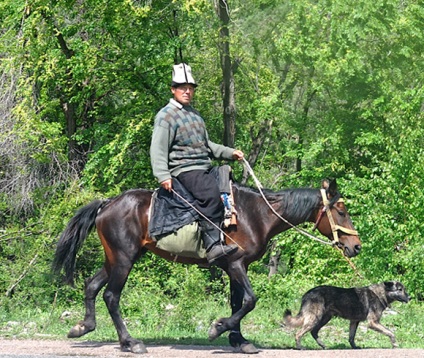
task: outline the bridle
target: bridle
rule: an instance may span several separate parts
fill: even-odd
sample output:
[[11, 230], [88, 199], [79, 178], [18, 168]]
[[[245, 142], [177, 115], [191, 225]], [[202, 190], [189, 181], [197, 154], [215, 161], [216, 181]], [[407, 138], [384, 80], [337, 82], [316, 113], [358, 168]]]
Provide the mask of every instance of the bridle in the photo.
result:
[[[288, 224], [295, 230], [300, 233], [324, 244], [329, 244], [334, 246], [341, 253], [343, 257], [349, 264], [357, 273], [361, 278], [363, 278], [349, 258], [343, 255], [343, 251], [339, 246], [339, 239], [337, 231], [339, 230], [352, 235], [358, 236], [358, 231], [345, 228], [335, 224], [331, 212], [331, 206], [333, 206], [336, 198], [333, 198], [333, 202], [329, 201], [325, 189], [320, 189], [323, 200], [323, 204], [324, 206], [319, 215], [314, 227], [315, 228], [317, 227], [325, 211], [326, 212], [330, 223], [333, 235], [333, 240], [331, 243], [325, 242], [311, 234], [302, 229], [297, 227], [289, 222], [277, 213], [267, 200], [263, 193], [261, 184], [254, 173], [247, 160], [243, 158], [244, 163], [248, 171], [252, 176], [263, 198], [275, 215]], [[339, 197], [336, 202], [343, 202], [343, 199]]]
[[349, 229], [339, 225], [335, 224], [335, 222], [331, 210], [335, 203], [344, 202], [344, 200], [340, 197], [336, 200], [331, 200], [333, 201], [328, 200], [326, 190], [324, 189], [320, 189], [321, 194], [323, 201], [323, 207], [318, 214], [318, 216], [313, 228], [314, 231], [318, 226], [322, 218], [324, 213], [326, 213], [329, 221], [333, 236], [332, 244], [335, 245], [339, 244], [339, 238], [338, 231], [341, 231], [347, 234], [352, 235], [358, 236], [358, 232], [355, 230]]
[[[243, 159], [244, 163], [249, 173], [252, 177], [262, 197], [268, 206], [275, 215], [280, 219], [290, 226], [296, 231], [316, 241], [318, 241], [326, 245], [331, 245], [339, 248], [339, 239], [337, 231], [339, 230], [349, 234], [358, 235], [357, 231], [348, 229], [335, 224], [331, 212], [331, 208], [334, 204], [334, 197], [333, 202], [329, 201], [325, 189], [321, 189], [321, 194], [323, 198], [323, 203], [324, 207], [319, 214], [318, 219], [314, 227], [315, 228], [317, 227], [325, 211], [329, 219], [333, 235], [333, 240], [329, 242], [324, 241], [303, 229], [298, 227], [290, 222], [279, 214], [275, 210], [266, 198], [262, 190], [262, 185], [254, 173], [248, 161], [244, 157]], [[338, 201], [344, 201], [339, 197]], [[349, 258], [345, 257], [347, 260]]]

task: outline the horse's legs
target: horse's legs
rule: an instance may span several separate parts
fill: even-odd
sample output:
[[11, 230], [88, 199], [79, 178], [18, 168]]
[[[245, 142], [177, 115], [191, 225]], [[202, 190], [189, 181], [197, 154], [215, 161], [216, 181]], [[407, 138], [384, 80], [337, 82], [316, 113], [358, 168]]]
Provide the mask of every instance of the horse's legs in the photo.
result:
[[147, 353], [147, 350], [142, 341], [138, 341], [131, 337], [122, 318], [119, 308], [121, 293], [134, 263], [127, 259], [122, 259], [119, 265], [115, 265], [111, 270], [108, 284], [103, 295], [103, 297], [118, 334], [120, 345], [122, 351], [130, 351], [133, 353]]
[[92, 331], [96, 328], [95, 305], [95, 299], [99, 292], [104, 286], [108, 280], [108, 275], [104, 266], [102, 269], [98, 271], [95, 275], [90, 278], [86, 279], [85, 284], [85, 307], [86, 313], [83, 321], [81, 321], [70, 330], [68, 334], [68, 338], [75, 338], [80, 337]]
[[[254, 345], [244, 338], [241, 332], [241, 324], [239, 320], [231, 330], [229, 336], [229, 341], [230, 345], [234, 347], [239, 349], [242, 353], [252, 354], [260, 352]], [[244, 293], [244, 289], [237, 282], [232, 280], [230, 283], [231, 296], [231, 300], [232, 314], [234, 314], [242, 308]]]
[[243, 317], [255, 308], [256, 302], [256, 298], [254, 294], [249, 280], [247, 276], [247, 272], [243, 265], [239, 264], [234, 264], [226, 270], [230, 277], [231, 302], [232, 312], [232, 316], [228, 318], [222, 318], [220, 319], [212, 325], [209, 331], [209, 339], [212, 340], [216, 338], [226, 331], [231, 330], [229, 337], [229, 341], [232, 346], [239, 349], [244, 353], [257, 353], [259, 352], [257, 348], [242, 336], [240, 326], [240, 322]]

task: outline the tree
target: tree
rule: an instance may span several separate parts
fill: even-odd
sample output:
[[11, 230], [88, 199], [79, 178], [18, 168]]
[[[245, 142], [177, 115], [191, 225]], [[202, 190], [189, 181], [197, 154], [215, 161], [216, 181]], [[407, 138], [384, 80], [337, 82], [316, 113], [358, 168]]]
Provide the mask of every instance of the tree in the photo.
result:
[[233, 74], [237, 66], [237, 61], [232, 61], [230, 53], [230, 42], [231, 44], [229, 27], [230, 19], [230, 11], [228, 1], [224, 0], [215, 0], [215, 9], [219, 18], [221, 25], [219, 33], [220, 35], [219, 44], [218, 42], [221, 61], [221, 66], [223, 77], [223, 83], [222, 87], [223, 101], [224, 144], [230, 147], [234, 147], [235, 139], [235, 126], [236, 116], [235, 93], [235, 82]]
[[[421, 236], [422, 162], [423, 62], [421, 53], [423, 14], [421, 3], [415, 0], [400, 3], [393, 0], [367, 2], [302, 0], [290, 3], [271, 0], [232, 1], [230, 13], [227, 0], [210, 2], [203, 0], [138, 2], [93, 0], [74, 2], [6, 0], [0, 3], [0, 65], [2, 72], [0, 87], [0, 212], [0, 222], [5, 225], [17, 219], [24, 223], [43, 212], [46, 218], [49, 205], [63, 197], [64, 201], [52, 227], [62, 227], [62, 216], [75, 208], [67, 202], [83, 188], [110, 196], [132, 187], [154, 188], [157, 184], [152, 177], [148, 152], [154, 114], [169, 100], [170, 66], [181, 59], [191, 64], [198, 83], [195, 106], [205, 118], [211, 138], [243, 149], [262, 184], [270, 188], [318, 185], [324, 177], [336, 177], [349, 204], [358, 231], [366, 233], [366, 249], [376, 258], [368, 272], [373, 276], [403, 274], [418, 293], [421, 281], [416, 273], [421, 270], [415, 258], [423, 254], [418, 240]], [[282, 249], [280, 260], [286, 263], [286, 275], [296, 268], [307, 269], [295, 253], [308, 249], [296, 242], [294, 234], [278, 238], [274, 250]], [[234, 165], [235, 178], [250, 183], [242, 166]], [[325, 269], [336, 268], [329, 265], [313, 277], [325, 277]], [[369, 256], [362, 255], [356, 259], [360, 265]]]

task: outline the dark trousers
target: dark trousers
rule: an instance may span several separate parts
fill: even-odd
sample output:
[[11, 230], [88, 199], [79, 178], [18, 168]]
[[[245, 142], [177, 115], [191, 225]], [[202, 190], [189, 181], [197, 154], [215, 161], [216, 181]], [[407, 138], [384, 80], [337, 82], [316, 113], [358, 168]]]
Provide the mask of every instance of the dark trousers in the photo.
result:
[[213, 169], [207, 171], [199, 170], [195, 170], [179, 174], [177, 178], [181, 183], [191, 194], [196, 200], [196, 208], [204, 215], [214, 223], [220, 223], [223, 215], [223, 205], [220, 196], [220, 190], [217, 181], [217, 176], [216, 167], [211, 168]]

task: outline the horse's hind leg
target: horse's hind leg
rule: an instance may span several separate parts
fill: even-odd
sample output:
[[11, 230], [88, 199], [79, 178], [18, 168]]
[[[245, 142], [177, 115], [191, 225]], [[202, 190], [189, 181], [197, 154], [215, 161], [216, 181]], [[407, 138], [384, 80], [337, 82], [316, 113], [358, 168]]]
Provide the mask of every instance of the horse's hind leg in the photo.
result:
[[96, 328], [95, 307], [95, 300], [100, 290], [104, 287], [108, 280], [108, 275], [106, 271], [105, 267], [104, 267], [93, 276], [85, 281], [85, 307], [86, 313], [83, 321], [81, 321], [70, 330], [68, 334], [68, 338], [77, 338], [82, 336], [92, 331]]
[[138, 341], [131, 337], [121, 316], [119, 308], [121, 293], [134, 263], [127, 259], [123, 259], [118, 265], [114, 265], [110, 273], [109, 281], [104, 293], [103, 297], [118, 334], [120, 345], [122, 351], [130, 351], [133, 353], [147, 353], [147, 350], [142, 341]]

